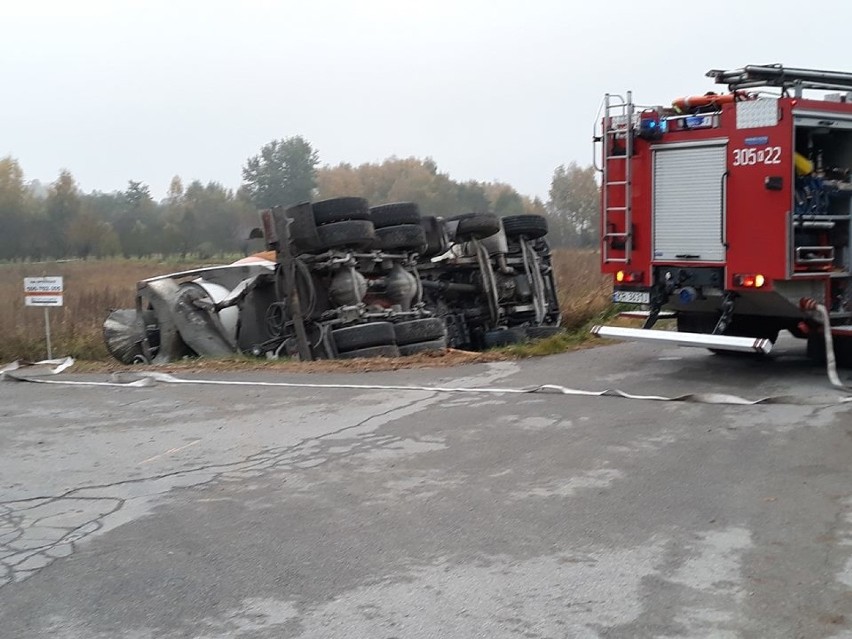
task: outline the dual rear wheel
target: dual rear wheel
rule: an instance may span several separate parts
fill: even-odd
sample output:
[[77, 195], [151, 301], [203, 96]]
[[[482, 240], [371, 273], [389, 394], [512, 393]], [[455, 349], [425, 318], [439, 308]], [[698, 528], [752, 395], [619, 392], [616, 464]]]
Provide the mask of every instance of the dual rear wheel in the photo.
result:
[[429, 351], [438, 351], [447, 348], [446, 327], [440, 318], [422, 318], [395, 323], [382, 321], [359, 324], [334, 330], [330, 333], [340, 358], [372, 357], [397, 357]]

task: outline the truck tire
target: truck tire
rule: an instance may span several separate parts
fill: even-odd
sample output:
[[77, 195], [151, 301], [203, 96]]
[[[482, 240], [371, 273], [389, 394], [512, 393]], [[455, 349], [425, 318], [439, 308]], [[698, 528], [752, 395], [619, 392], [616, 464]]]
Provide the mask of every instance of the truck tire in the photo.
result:
[[483, 341], [485, 348], [495, 348], [524, 342], [526, 339], [526, 334], [524, 328], [510, 328], [512, 329], [493, 330], [486, 332], [483, 337]]
[[826, 356], [826, 352], [824, 340], [824, 336], [820, 333], [815, 333], [808, 336], [807, 341], [806, 353], [808, 358], [815, 363], [820, 364], [825, 364]]
[[421, 226], [416, 224], [402, 224], [377, 228], [375, 232], [377, 240], [376, 245], [381, 249], [388, 251], [396, 249], [405, 249], [418, 250], [424, 246], [426, 242], [425, 232]]
[[388, 358], [401, 357], [400, 349], [395, 345], [383, 345], [358, 349], [339, 354], [339, 357], [344, 359], [365, 358], [380, 358], [378, 357]]
[[375, 230], [371, 222], [367, 220], [348, 220], [326, 224], [316, 228], [319, 239], [320, 250], [346, 247], [365, 248], [372, 246], [376, 239]]
[[343, 353], [355, 350], [380, 346], [395, 345], [395, 334], [394, 325], [390, 322], [381, 321], [355, 325], [330, 331], [338, 352]]
[[526, 335], [529, 339], [534, 340], [545, 339], [564, 333], [564, 329], [558, 326], [531, 326], [525, 328]]
[[[852, 338], [837, 336], [833, 336], [836, 363], [839, 367], [848, 368], [852, 368]], [[826, 351], [823, 333], [812, 333], [807, 340], [807, 357], [815, 363], [824, 365], [826, 362]]]
[[447, 342], [446, 338], [440, 338], [440, 339], [418, 342], [406, 345], [399, 346], [399, 351], [402, 356], [406, 356], [424, 352], [441, 351], [445, 350], [447, 347]]
[[395, 340], [398, 345], [402, 346], [420, 342], [446, 338], [446, 327], [444, 321], [439, 318], [423, 318], [398, 323], [394, 325]]
[[528, 214], [524, 215], [505, 216], [502, 220], [503, 227], [507, 237], [514, 238], [522, 236], [528, 239], [537, 239], [544, 236], [548, 233], [548, 224], [547, 219], [539, 215]]
[[[283, 239], [283, 234], [288, 233], [296, 254], [303, 253], [308, 253], [321, 247], [312, 207], [308, 201], [289, 207], [283, 211], [284, 219], [280, 219], [280, 209], [275, 209], [273, 215], [276, 221], [276, 229], [279, 235], [279, 239]], [[287, 230], [281, 227], [285, 224], [289, 225]]]
[[395, 202], [371, 207], [369, 211], [371, 219], [376, 229], [387, 227], [406, 224], [419, 224], [421, 219], [419, 208], [417, 204], [413, 202]]
[[483, 239], [492, 236], [500, 231], [501, 227], [499, 218], [491, 214], [480, 214], [474, 213], [454, 217], [449, 220], [458, 220], [458, 225], [456, 229], [455, 238], [458, 241], [468, 241], [474, 239]]
[[689, 313], [679, 312], [676, 319], [677, 331], [684, 332], [708, 334], [712, 332], [718, 321], [718, 314], [712, 313]]
[[[739, 317], [735, 316], [724, 334], [732, 336], [768, 339], [774, 344], [778, 338], [779, 330], [771, 326], [766, 326], [759, 318]], [[718, 321], [719, 315], [715, 313], [687, 313], [679, 312], [676, 320], [678, 332], [687, 332], [707, 334], [712, 334]], [[717, 355], [728, 357], [744, 357], [763, 356], [762, 354], [752, 353], [745, 353], [716, 348], [708, 348], [709, 351]]]
[[777, 341], [780, 331], [778, 327], [773, 325], [768, 325], [765, 319], [754, 317], [741, 317], [735, 316], [725, 333], [727, 335], [746, 337], [750, 337], [770, 340], [774, 345]]
[[425, 245], [421, 253], [422, 257], [432, 257], [446, 253], [449, 243], [445, 227], [441, 221], [436, 217], [432, 216], [422, 216], [420, 223], [424, 230], [425, 236]]
[[340, 197], [318, 201], [312, 204], [315, 223], [319, 226], [349, 220], [369, 220], [370, 216], [368, 203], [366, 199], [358, 197]]
[[838, 336], [834, 336], [834, 343], [837, 365], [844, 368], [852, 368], [852, 337]]

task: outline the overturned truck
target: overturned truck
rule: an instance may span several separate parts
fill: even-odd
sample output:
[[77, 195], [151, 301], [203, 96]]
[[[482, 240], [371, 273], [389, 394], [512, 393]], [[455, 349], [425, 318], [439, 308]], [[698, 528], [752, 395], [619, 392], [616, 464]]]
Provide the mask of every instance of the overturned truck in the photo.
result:
[[421, 215], [416, 203], [402, 202], [370, 207], [363, 198], [345, 197], [262, 211], [262, 228], [254, 235], [265, 239], [268, 251], [228, 265], [189, 270], [139, 281], [134, 309], [112, 310], [104, 324], [104, 338], [110, 354], [123, 363], [163, 363], [189, 356], [221, 357], [236, 353], [249, 353], [257, 356], [314, 359], [398, 356], [454, 348], [478, 350], [558, 333], [560, 320], [545, 218], [537, 215], [519, 215], [500, 218], [490, 214], [472, 213], [445, 218]]

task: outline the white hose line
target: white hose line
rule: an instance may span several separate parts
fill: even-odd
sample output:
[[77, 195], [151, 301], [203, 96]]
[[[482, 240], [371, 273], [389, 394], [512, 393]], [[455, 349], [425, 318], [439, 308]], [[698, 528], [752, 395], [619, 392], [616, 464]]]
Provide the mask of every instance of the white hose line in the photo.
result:
[[[76, 386], [127, 387], [134, 388], [153, 386], [157, 383], [174, 384], [213, 385], [318, 389], [335, 389], [368, 391], [372, 390], [385, 391], [482, 394], [549, 394], [586, 397], [614, 397], [636, 400], [754, 406], [768, 404], [816, 405], [823, 406], [852, 403], [852, 397], [844, 397], [820, 399], [811, 397], [787, 395], [775, 396], [752, 400], [735, 395], [720, 393], [692, 393], [672, 397], [628, 393], [617, 389], [594, 391], [570, 388], [558, 385], [548, 384], [524, 388], [474, 387], [446, 387], [406, 385], [280, 382], [225, 380], [185, 379], [158, 372], [120, 373], [113, 376], [116, 381], [104, 382], [48, 379], [41, 375], [22, 374], [17, 371], [27, 371], [30, 366], [15, 363], [0, 370], [0, 377], [15, 381]], [[70, 357], [65, 360], [48, 360], [36, 363], [48, 375], [58, 374], [74, 363]]]
[[823, 326], [823, 333], [825, 342], [827, 375], [831, 384], [835, 387], [843, 390], [847, 392], [852, 392], [852, 388], [845, 385], [841, 381], [837, 372], [833, 341], [833, 336], [830, 329], [830, 319], [828, 310], [824, 305], [818, 304], [815, 308], [820, 315]]

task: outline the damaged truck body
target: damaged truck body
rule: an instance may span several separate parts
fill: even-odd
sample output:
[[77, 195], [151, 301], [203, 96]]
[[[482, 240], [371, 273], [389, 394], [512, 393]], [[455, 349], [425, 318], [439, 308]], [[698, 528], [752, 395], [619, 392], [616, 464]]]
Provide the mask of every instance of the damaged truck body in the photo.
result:
[[370, 207], [363, 198], [345, 197], [262, 211], [262, 234], [269, 251], [233, 263], [150, 278], [137, 283], [136, 308], [111, 311], [103, 327], [108, 352], [123, 363], [164, 363], [190, 356], [219, 357], [242, 352], [265, 357], [298, 357], [303, 360], [407, 355], [450, 347], [477, 350], [557, 333], [560, 319], [545, 218], [533, 214], [502, 217], [477, 212], [446, 218], [421, 215], [416, 203], [404, 202]]

